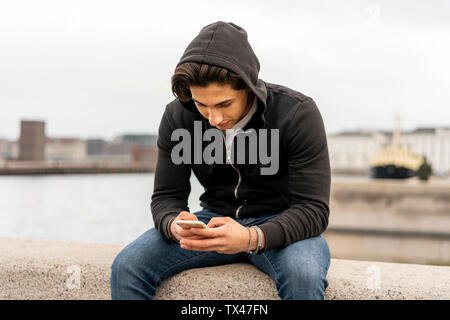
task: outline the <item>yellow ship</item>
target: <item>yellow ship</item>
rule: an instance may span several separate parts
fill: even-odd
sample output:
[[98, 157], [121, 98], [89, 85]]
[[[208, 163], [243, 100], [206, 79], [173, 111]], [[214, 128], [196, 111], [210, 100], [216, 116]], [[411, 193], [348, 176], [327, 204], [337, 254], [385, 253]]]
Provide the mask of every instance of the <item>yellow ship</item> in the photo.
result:
[[[397, 124], [393, 136], [391, 144], [383, 147], [370, 161], [370, 177], [377, 179], [404, 179], [417, 176], [419, 171], [424, 172], [424, 166], [427, 166], [426, 159], [422, 156], [416, 154], [404, 147], [400, 145], [399, 141], [400, 139], [400, 132], [398, 116], [397, 117]], [[425, 170], [427, 172], [425, 181], [431, 172], [431, 167], [430, 170]]]

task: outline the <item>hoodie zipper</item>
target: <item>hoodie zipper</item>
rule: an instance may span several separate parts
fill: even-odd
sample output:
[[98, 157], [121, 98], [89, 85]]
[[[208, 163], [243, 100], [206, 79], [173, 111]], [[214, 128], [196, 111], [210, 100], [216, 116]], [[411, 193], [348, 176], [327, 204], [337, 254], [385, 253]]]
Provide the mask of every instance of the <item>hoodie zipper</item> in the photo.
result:
[[[230, 160], [230, 164], [233, 169], [238, 173], [238, 182], [234, 190], [234, 195], [236, 199], [238, 199], [238, 195], [237, 192], [242, 180], [241, 177], [240, 171], [231, 163], [231, 158]], [[229, 152], [231, 156], [231, 150], [233, 147], [234, 138], [232, 141], [231, 145], [230, 150], [227, 149], [226, 142], [226, 138], [225, 134], [221, 131], [224, 138], [225, 147], [227, 154], [226, 153], [226, 158], [228, 161]], [[244, 199], [244, 204], [243, 204], [236, 209], [235, 213], [235, 217], [238, 218], [239, 218], [239, 212], [246, 203], [246, 201], [248, 200]]]

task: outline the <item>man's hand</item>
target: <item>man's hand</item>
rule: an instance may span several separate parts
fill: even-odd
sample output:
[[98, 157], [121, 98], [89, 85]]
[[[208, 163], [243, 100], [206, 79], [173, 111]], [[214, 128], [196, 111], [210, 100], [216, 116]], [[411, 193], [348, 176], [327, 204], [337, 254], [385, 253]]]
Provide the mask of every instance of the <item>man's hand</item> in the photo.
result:
[[203, 237], [196, 235], [198, 234], [193, 233], [193, 229], [197, 229], [195, 228], [187, 229], [183, 228], [174, 222], [177, 220], [193, 220], [198, 221], [198, 219], [195, 215], [191, 213], [186, 211], [182, 211], [172, 222], [170, 226], [170, 232], [174, 238], [176, 238], [179, 242], [182, 238], [195, 239], [202, 239]]
[[[189, 231], [200, 238], [198, 240], [191, 237], [182, 237], [180, 241], [181, 247], [188, 250], [201, 251], [215, 251], [219, 253], [232, 254], [242, 252], [246, 252], [248, 249], [249, 235], [248, 229], [229, 217], [213, 217], [208, 224], [208, 228], [193, 228]], [[256, 240], [251, 237], [254, 245], [256, 244]]]

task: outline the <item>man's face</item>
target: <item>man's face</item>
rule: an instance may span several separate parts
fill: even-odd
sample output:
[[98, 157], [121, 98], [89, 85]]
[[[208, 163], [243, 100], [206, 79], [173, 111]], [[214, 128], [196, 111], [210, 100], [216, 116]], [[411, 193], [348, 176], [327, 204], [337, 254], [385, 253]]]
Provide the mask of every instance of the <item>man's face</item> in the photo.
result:
[[239, 90], [233, 90], [229, 84], [223, 86], [213, 83], [206, 87], [194, 86], [190, 87], [192, 98], [198, 110], [209, 122], [213, 126], [221, 130], [230, 129], [247, 114], [251, 106], [247, 102], [249, 89]]

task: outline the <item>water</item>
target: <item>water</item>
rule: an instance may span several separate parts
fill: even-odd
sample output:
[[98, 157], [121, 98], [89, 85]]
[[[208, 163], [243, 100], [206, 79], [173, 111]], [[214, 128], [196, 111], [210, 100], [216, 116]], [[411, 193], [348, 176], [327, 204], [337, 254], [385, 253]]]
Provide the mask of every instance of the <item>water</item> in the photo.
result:
[[[135, 173], [133, 174], [54, 175], [32, 176], [0, 176], [0, 237], [31, 239], [59, 240], [124, 244], [128, 243], [153, 226], [153, 221], [150, 209], [150, 201], [153, 190], [154, 173]], [[203, 188], [193, 174], [191, 180], [191, 193], [187, 202], [192, 213], [201, 209], [198, 198], [203, 192]], [[368, 177], [357, 177], [335, 176], [334, 179], [353, 181], [368, 181]]]
[[[88, 242], [124, 244], [128, 243], [153, 226], [153, 221], [150, 209], [150, 201], [153, 190], [154, 173], [114, 174], [68, 175], [21, 176], [0, 176], [0, 237], [31, 239], [60, 240]], [[192, 189], [188, 202], [192, 213], [201, 209], [198, 198], [203, 193], [203, 188], [193, 174], [190, 181]]]

